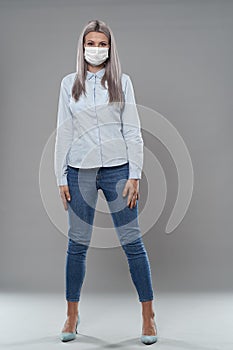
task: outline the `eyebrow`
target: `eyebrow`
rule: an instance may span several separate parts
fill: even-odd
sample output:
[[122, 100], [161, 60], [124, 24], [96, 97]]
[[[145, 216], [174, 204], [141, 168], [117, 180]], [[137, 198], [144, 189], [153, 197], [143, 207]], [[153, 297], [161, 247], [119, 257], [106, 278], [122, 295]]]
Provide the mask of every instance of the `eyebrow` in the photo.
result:
[[[103, 43], [107, 43], [107, 41], [103, 40], [104, 41], [100, 41], [100, 43], [105, 42]], [[92, 42], [94, 41], [90, 39], [88, 39], [87, 42], [91, 41]]]

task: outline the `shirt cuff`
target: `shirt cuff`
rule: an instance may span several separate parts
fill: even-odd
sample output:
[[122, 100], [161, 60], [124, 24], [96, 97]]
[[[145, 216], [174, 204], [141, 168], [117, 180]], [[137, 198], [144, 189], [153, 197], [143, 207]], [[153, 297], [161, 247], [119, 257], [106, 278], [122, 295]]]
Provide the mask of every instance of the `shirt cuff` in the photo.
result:
[[141, 179], [142, 175], [141, 177], [141, 169], [130, 169], [129, 172], [129, 178], [127, 179]]
[[65, 176], [67, 175], [63, 176], [59, 179], [57, 179], [57, 186], [63, 186], [68, 185], [67, 176]]

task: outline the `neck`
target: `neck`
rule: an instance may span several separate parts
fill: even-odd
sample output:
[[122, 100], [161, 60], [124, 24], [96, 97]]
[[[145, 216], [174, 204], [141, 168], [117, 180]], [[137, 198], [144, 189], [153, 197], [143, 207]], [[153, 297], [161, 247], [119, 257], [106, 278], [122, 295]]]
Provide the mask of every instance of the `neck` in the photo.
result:
[[87, 70], [93, 73], [95, 73], [102, 69], [102, 67], [103, 69], [105, 65], [104, 63], [98, 66], [93, 66], [89, 64], [87, 66]]

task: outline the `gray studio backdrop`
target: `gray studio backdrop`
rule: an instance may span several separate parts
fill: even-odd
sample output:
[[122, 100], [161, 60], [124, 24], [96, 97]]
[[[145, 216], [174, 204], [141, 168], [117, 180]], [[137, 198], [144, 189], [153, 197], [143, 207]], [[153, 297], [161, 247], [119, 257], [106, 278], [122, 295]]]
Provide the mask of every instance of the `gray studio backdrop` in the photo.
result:
[[[0, 102], [1, 114], [0, 142], [1, 172], [1, 206], [0, 283], [1, 291], [27, 291], [64, 292], [64, 268], [67, 240], [50, 219], [42, 202], [39, 185], [39, 167], [43, 150], [56, 125], [57, 106], [60, 82], [63, 76], [75, 70], [77, 39], [84, 25], [91, 19], [99, 19], [107, 22], [114, 31], [123, 71], [131, 76], [134, 86], [137, 103], [161, 113], [180, 133], [190, 153], [194, 172], [194, 183], [192, 199], [186, 214], [177, 228], [169, 235], [165, 233], [165, 228], [176, 199], [178, 181], [176, 167], [165, 146], [148, 132], [142, 131], [146, 148], [153, 152], [163, 168], [167, 183], [167, 196], [165, 206], [158, 220], [143, 237], [150, 259], [155, 291], [232, 291], [232, 242], [233, 173], [232, 152], [232, 102], [233, 80], [232, 61], [233, 1], [180, 1], [176, 0], [146, 1], [87, 1], [53, 0], [44, 1], [0, 0], [1, 86]], [[87, 269], [83, 292], [123, 292], [136, 293], [130, 279], [126, 258], [120, 247], [105, 249], [90, 247], [87, 259]], [[145, 174], [140, 183], [141, 200], [139, 204], [140, 212], [147, 201], [147, 190], [152, 186], [160, 186], [156, 179], [148, 184]], [[106, 227], [113, 227], [110, 215], [100, 219], [98, 211], [95, 222]], [[152, 206], [144, 215], [150, 217], [154, 214]]]

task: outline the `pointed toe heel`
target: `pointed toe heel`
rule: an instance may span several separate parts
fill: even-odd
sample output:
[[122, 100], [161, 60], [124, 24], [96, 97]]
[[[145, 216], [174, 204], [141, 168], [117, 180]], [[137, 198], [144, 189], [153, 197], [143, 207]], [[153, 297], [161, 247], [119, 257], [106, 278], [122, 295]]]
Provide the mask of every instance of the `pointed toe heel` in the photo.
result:
[[[157, 334], [155, 335], [141, 335], [141, 342], [147, 345], [150, 345], [156, 342], [157, 342], [158, 339]], [[157, 332], [157, 327], [155, 322], [155, 318], [154, 320], [154, 324], [156, 329], [156, 334]]]
[[141, 342], [147, 345], [153, 344], [153, 343], [157, 342], [157, 336], [153, 336], [141, 335]]
[[76, 334], [78, 334], [77, 329], [78, 324], [79, 326], [80, 320], [80, 316], [78, 313], [78, 319], [76, 323], [75, 332], [61, 332], [59, 337], [62, 342], [67, 342], [75, 339], [76, 338]]

